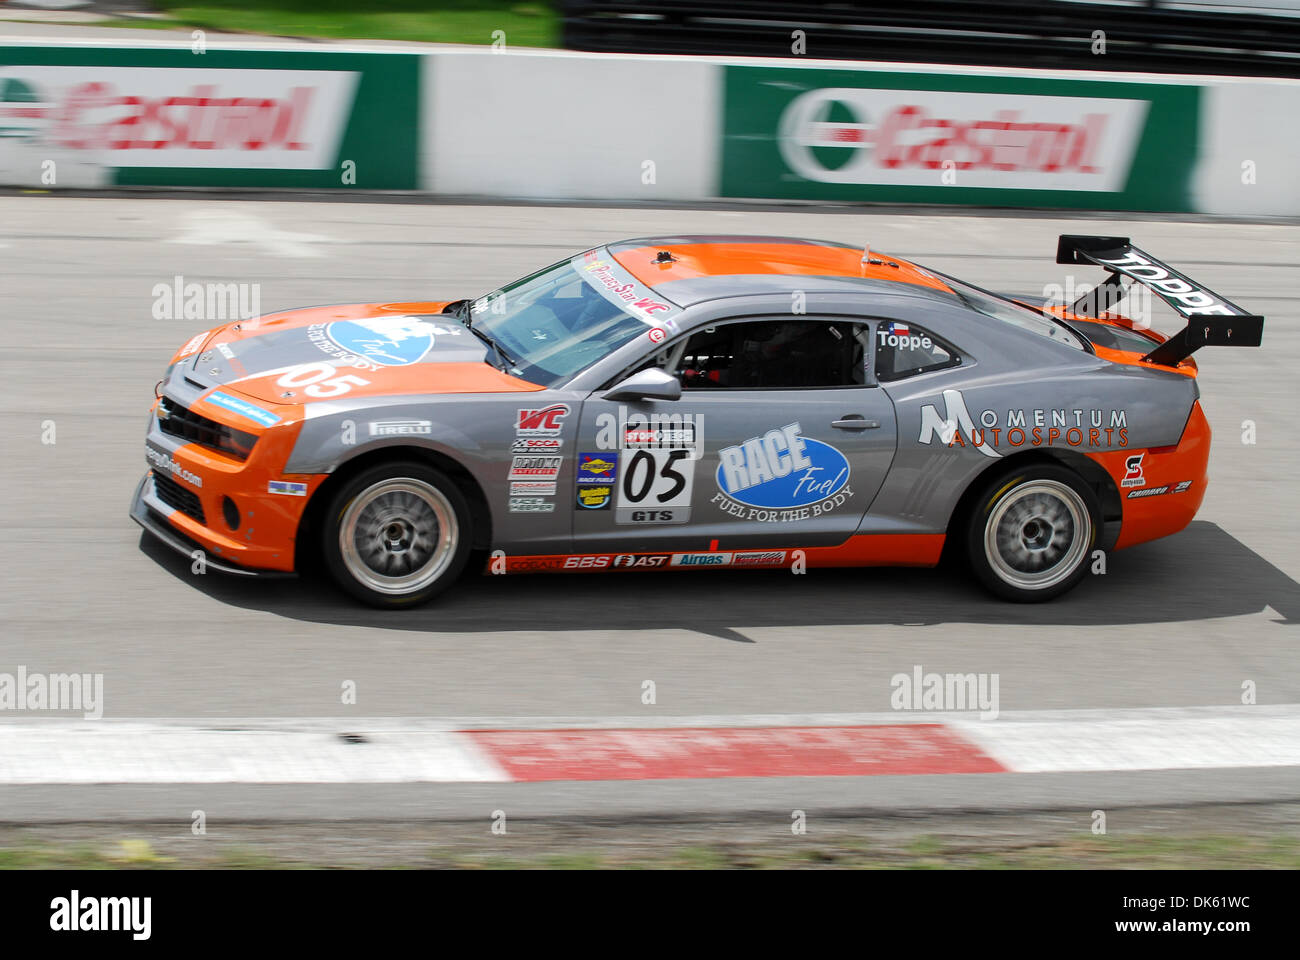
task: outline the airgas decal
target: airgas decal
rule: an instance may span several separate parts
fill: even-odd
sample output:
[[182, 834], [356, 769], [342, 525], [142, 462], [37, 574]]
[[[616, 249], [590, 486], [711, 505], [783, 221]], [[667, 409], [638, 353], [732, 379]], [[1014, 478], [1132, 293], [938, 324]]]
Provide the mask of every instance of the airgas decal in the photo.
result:
[[720, 450], [716, 480], [719, 491], [712, 499], [713, 504], [738, 519], [766, 522], [790, 522], [816, 517], [842, 506], [853, 494], [849, 485], [850, 465], [846, 457], [835, 447], [802, 434], [800, 423], [794, 422]]

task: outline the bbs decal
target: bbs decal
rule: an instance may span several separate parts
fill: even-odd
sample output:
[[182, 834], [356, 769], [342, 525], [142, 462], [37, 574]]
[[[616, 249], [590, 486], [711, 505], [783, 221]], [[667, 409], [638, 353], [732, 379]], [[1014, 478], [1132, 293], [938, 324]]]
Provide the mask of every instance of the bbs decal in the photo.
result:
[[684, 523], [689, 521], [695, 462], [687, 448], [644, 448], [625, 452], [617, 489], [616, 522], [620, 524], [653, 523]]

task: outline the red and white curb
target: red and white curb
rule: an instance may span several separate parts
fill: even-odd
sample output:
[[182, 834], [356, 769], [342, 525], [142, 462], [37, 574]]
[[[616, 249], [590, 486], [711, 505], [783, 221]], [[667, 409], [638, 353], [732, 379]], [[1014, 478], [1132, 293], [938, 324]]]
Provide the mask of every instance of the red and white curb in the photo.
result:
[[975, 713], [925, 713], [585, 719], [419, 719], [82, 720], [0, 718], [0, 785], [127, 783], [357, 783], [436, 782], [459, 783], [1061, 772], [1300, 766], [1300, 705], [1004, 712], [995, 720], [981, 721]]

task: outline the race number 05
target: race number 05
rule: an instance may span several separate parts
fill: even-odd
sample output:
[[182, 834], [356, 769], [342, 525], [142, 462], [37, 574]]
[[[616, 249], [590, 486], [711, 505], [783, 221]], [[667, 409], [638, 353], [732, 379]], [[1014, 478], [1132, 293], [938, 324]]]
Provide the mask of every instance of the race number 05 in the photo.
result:
[[277, 386], [292, 388], [305, 388], [304, 392], [309, 396], [317, 398], [325, 398], [337, 396], [347, 393], [355, 386], [366, 386], [371, 382], [351, 374], [338, 375], [335, 367], [328, 363], [320, 362], [301, 365], [286, 373], [277, 380]]
[[[666, 459], [660, 464], [656, 474], [656, 458], [651, 451], [642, 449], [633, 455], [624, 474], [622, 491], [625, 502], [638, 505], [654, 493], [658, 504], [666, 504], [683, 492], [688, 482], [687, 477], [677, 470], [675, 464], [689, 456], [689, 451], [682, 449], [668, 450]], [[662, 489], [662, 481], [668, 484], [667, 489]]]

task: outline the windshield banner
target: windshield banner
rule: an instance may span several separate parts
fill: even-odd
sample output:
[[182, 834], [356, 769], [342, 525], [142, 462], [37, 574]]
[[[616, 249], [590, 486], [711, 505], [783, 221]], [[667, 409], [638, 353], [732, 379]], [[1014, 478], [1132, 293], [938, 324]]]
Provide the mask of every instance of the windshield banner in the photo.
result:
[[574, 270], [606, 299], [628, 314], [636, 317], [650, 326], [657, 326], [682, 311], [676, 305], [656, 295], [654, 291], [639, 282], [603, 248], [574, 257], [570, 262]]

